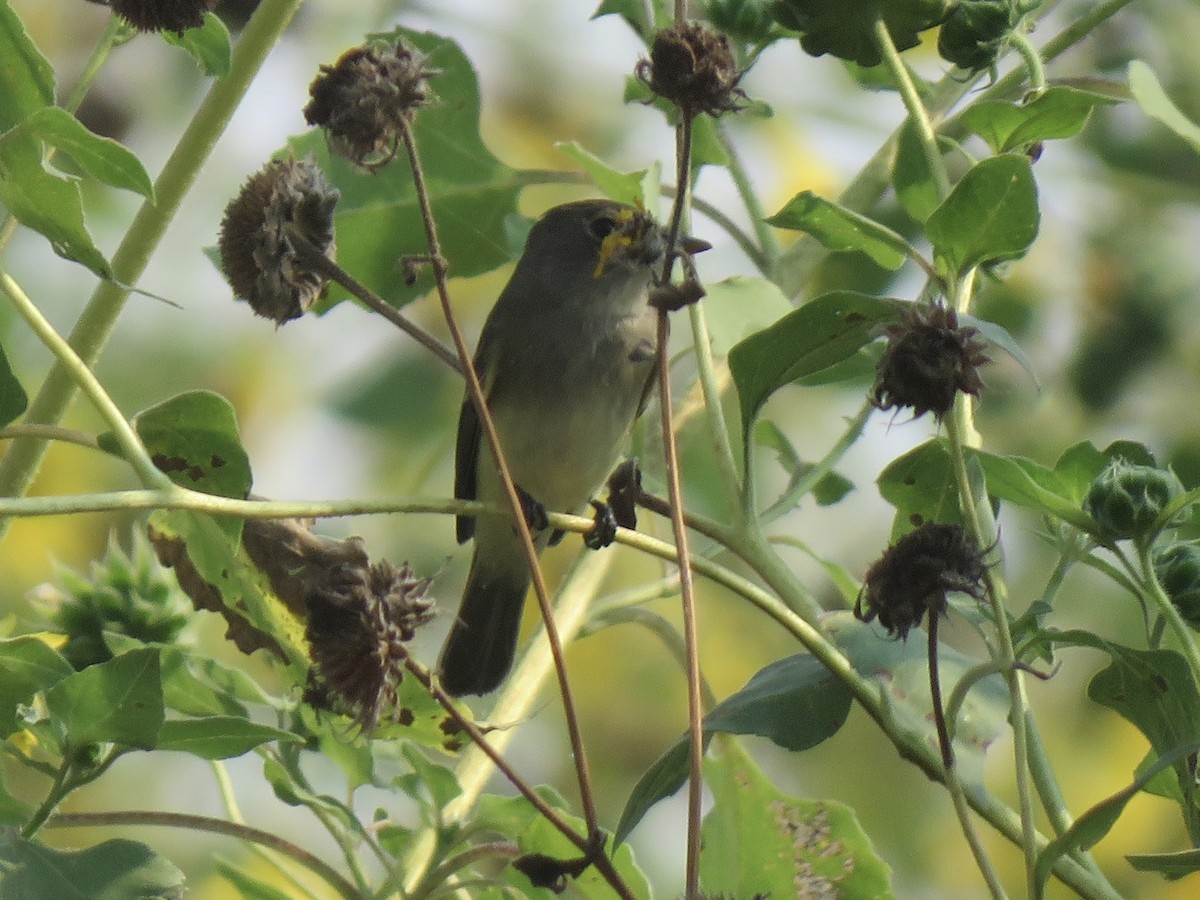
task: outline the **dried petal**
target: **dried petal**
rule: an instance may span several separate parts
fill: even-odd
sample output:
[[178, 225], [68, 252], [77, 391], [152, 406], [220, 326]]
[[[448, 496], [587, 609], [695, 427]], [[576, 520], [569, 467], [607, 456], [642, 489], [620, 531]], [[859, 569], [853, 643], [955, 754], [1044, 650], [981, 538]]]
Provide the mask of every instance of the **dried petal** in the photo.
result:
[[635, 73], [656, 94], [676, 104], [687, 114], [707, 113], [714, 116], [744, 108], [746, 95], [738, 86], [743, 73], [738, 70], [726, 36], [698, 23], [688, 23], [659, 31], [654, 38], [650, 59], [639, 61]]

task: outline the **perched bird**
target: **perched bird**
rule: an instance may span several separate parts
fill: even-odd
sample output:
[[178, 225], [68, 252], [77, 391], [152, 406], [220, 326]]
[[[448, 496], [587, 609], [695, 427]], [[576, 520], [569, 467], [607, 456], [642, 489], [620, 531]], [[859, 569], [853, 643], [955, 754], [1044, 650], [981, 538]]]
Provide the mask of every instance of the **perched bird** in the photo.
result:
[[[597, 198], [555, 206], [534, 224], [516, 268], [485, 323], [473, 361], [513, 479], [534, 508], [575, 513], [593, 497], [617, 462], [624, 441], [645, 404], [655, 376], [657, 312], [647, 303], [652, 281], [666, 249], [666, 234], [644, 210]], [[461, 605], [441, 655], [438, 672], [443, 688], [452, 695], [485, 694], [497, 688], [512, 667], [530, 571], [513, 523], [506, 518], [459, 516], [456, 523], [459, 543], [475, 537], [474, 555]], [[468, 394], [463, 403], [458, 424], [454, 496], [506, 507], [507, 501], [476, 410]], [[533, 532], [539, 552], [552, 540], [549, 529]], [[702, 241], [684, 244], [685, 251], [706, 248]]]

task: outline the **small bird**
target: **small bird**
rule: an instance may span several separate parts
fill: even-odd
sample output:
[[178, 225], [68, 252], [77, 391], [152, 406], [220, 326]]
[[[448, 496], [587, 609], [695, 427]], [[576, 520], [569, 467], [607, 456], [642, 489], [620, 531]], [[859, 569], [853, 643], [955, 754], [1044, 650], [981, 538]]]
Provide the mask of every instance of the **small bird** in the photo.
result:
[[[666, 234], [643, 209], [595, 198], [550, 208], [534, 225], [512, 275], [485, 323], [473, 361], [512, 476], [532, 508], [575, 513], [592, 498], [614, 467], [632, 425], [645, 406], [655, 378], [657, 312], [648, 302], [650, 287], [666, 249]], [[512, 667], [526, 592], [532, 577], [513, 522], [499, 516], [457, 517], [457, 541], [475, 540], [474, 553], [461, 605], [440, 657], [439, 676], [443, 688], [453, 696], [489, 693], [498, 687]], [[463, 402], [458, 425], [455, 470], [455, 497], [506, 507], [507, 501], [476, 410], [468, 395]], [[550, 530], [533, 532], [539, 553], [553, 540]], [[702, 242], [685, 239], [685, 253], [708, 246]]]

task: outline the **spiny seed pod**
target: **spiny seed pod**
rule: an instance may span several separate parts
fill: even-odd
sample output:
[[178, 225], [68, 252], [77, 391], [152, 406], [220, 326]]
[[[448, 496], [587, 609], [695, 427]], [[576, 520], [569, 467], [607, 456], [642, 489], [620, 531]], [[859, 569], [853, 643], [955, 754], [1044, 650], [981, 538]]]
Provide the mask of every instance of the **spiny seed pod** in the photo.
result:
[[406, 644], [412, 640], [418, 627], [433, 619], [433, 601], [426, 595], [431, 579], [417, 579], [407, 563], [399, 569], [385, 561], [370, 566], [359, 581], [348, 580], [344, 590], [314, 591], [308, 598], [308, 619], [306, 633], [313, 659], [307, 698], [311, 703], [351, 714], [366, 733], [372, 731], [386, 712], [398, 716], [397, 691], [408, 655]]
[[203, 25], [205, 13], [210, 11], [216, 6], [217, 0], [110, 0], [109, 4], [114, 12], [139, 31], [146, 32], [171, 31], [180, 34], [186, 30]]
[[310, 86], [311, 100], [303, 111], [308, 123], [325, 129], [334, 150], [360, 166], [373, 170], [389, 163], [398, 152], [401, 130], [409, 124], [419, 109], [430, 104], [434, 98], [427, 79], [438, 73], [425, 67], [427, 57], [401, 40], [391, 47], [360, 46], [347, 51], [331, 66], [320, 66], [320, 73]]
[[1113, 541], [1127, 539], [1141, 542], [1152, 539], [1154, 525], [1170, 501], [1184, 491], [1183, 486], [1174, 472], [1145, 465], [1133, 465], [1119, 458], [1112, 461], [1106, 469], [1092, 481], [1083, 502], [1083, 510], [1095, 520], [1101, 537]]
[[272, 161], [248, 179], [238, 196], [227, 206], [221, 225], [218, 245], [226, 277], [237, 296], [249, 303], [255, 313], [280, 325], [305, 313], [324, 292], [328, 280], [306, 264], [288, 233], [291, 228], [330, 260], [334, 257], [333, 211], [340, 194], [329, 185], [321, 171], [309, 160], [284, 159]]
[[649, 60], [640, 60], [634, 72], [655, 94], [675, 104], [687, 115], [706, 113], [714, 117], [743, 108], [747, 96], [737, 87], [743, 74], [738, 70], [726, 36], [698, 23], [688, 23], [659, 31], [655, 36]]
[[962, 0], [954, 8], [940, 30], [937, 46], [939, 55], [947, 61], [965, 70], [976, 71], [992, 67], [1005, 47], [1016, 22], [1012, 3], [1007, 0]]
[[887, 346], [877, 365], [877, 377], [871, 399], [880, 410], [911, 407], [915, 419], [931, 411], [939, 421], [951, 410], [958, 392], [978, 396], [983, 384], [977, 369], [989, 361], [984, 343], [977, 339], [978, 329], [960, 326], [956, 312], [951, 308], [936, 304], [929, 306], [910, 306], [903, 311], [898, 322], [886, 327]]
[[869, 568], [854, 611], [855, 616], [866, 623], [877, 617], [889, 634], [905, 640], [911, 628], [919, 625], [927, 612], [932, 616], [941, 616], [947, 611], [947, 592], [959, 591], [981, 601], [985, 596], [984, 578], [987, 570], [982, 553], [970, 542], [962, 526], [937, 523], [927, 523], [903, 537]]
[[1200, 630], [1200, 543], [1177, 543], [1161, 549], [1153, 555], [1153, 566], [1156, 577], [1185, 622], [1195, 629]]

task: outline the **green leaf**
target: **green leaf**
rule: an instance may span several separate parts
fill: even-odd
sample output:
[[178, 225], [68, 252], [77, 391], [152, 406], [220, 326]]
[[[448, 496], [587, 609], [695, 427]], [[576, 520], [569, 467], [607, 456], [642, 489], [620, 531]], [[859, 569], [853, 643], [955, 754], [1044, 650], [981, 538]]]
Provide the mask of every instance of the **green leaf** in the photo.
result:
[[12, 128], [38, 109], [55, 103], [55, 82], [53, 68], [28, 35], [21, 20], [7, 0], [0, 0], [0, 91], [3, 101], [0, 105], [0, 133]]
[[733, 742], [727, 742], [717, 758], [704, 761], [705, 781], [713, 793], [713, 805], [702, 825], [701, 880], [706, 896], [748, 897], [836, 897], [884, 900], [895, 897], [890, 884], [890, 870], [877, 854], [850, 807], [831, 800], [814, 801], [784, 795], [764, 776], [752, 759]]
[[815, 195], [810, 191], [804, 191], [793, 198], [777, 213], [765, 221], [774, 226], [809, 233], [830, 251], [861, 251], [882, 267], [889, 270], [900, 269], [913, 250], [901, 235], [881, 224], [857, 212]]
[[[781, 429], [773, 421], [758, 421], [753, 432], [756, 444], [775, 450], [780, 463], [790, 477], [789, 487], [807, 474], [812, 468], [812, 464], [805, 462], [799, 455], [790, 441]], [[830, 506], [842, 500], [855, 486], [853, 482], [836, 472], [830, 471], [813, 485], [811, 493], [818, 506]]]
[[208, 760], [225, 759], [242, 755], [262, 744], [272, 741], [296, 742], [302, 740], [300, 736], [293, 733], [232, 716], [211, 716], [207, 718], [171, 720], [163, 723], [158, 735], [157, 749], [185, 752]]
[[648, 168], [630, 172], [621, 172], [607, 165], [603, 160], [587, 151], [577, 142], [558, 142], [554, 146], [580, 164], [604, 196], [621, 203], [640, 206], [657, 199], [657, 175]]
[[980, 101], [965, 109], [960, 118], [962, 126], [983, 138], [996, 153], [1019, 149], [1039, 141], [1073, 137], [1083, 129], [1095, 106], [1113, 104], [1116, 98], [1070, 87], [1056, 86], [1050, 88], [1027, 103], [1019, 104], [997, 100]]
[[[441, 72], [430, 83], [438, 99], [416, 117], [414, 130], [441, 243], [452, 277], [472, 277], [496, 269], [513, 258], [507, 230], [510, 221], [518, 217], [517, 196], [523, 184], [521, 176], [500, 162], [484, 144], [479, 132], [480, 103], [477, 79], [469, 60], [456, 43], [433, 34], [399, 29], [389, 34], [368, 36], [373, 40], [394, 41], [401, 36], [428, 57], [428, 66]], [[402, 257], [428, 255], [428, 246], [410, 170], [402, 154], [391, 164], [375, 172], [365, 172], [339, 156], [330, 156], [324, 135], [316, 130], [291, 140], [283, 152], [312, 157], [341, 195], [335, 214], [339, 264], [369, 288], [398, 306], [429, 293], [435, 284], [428, 266], [410, 286], [398, 271]], [[332, 285], [326, 307], [347, 297], [343, 289]]]
[[1129, 86], [1135, 100], [1147, 115], [1159, 121], [1193, 146], [1200, 153], [1200, 126], [1190, 120], [1169, 97], [1151, 68], [1139, 59], [1129, 63], [1128, 72]]
[[61, 900], [179, 900], [183, 896], [185, 877], [172, 863], [143, 844], [123, 839], [109, 840], [84, 850], [72, 851], [56, 850], [20, 837], [15, 831], [0, 831], [0, 871], [4, 872], [0, 890], [2, 900], [32, 900], [36, 898], [53, 898]]
[[816, 373], [850, 357], [861, 347], [875, 339], [885, 325], [896, 320], [903, 306], [902, 301], [845, 291], [839, 291], [823, 295], [742, 341], [729, 352], [729, 363], [741, 405], [743, 426], [747, 434], [763, 404], [778, 389], [802, 377]]
[[24, 413], [28, 406], [28, 397], [23, 387], [14, 374], [10, 366], [3, 348], [0, 345], [0, 428], [14, 421]]
[[[839, 730], [849, 714], [851, 697], [847, 689], [814, 657], [808, 654], [798, 654], [775, 662], [756, 673], [744, 687], [720, 703], [704, 719], [705, 742], [715, 733], [750, 734], [765, 737], [787, 750], [800, 751], [816, 746]], [[617, 843], [623, 842], [652, 806], [681, 787], [687, 777], [690, 741], [685, 734], [641, 778], [631, 794], [615, 833]]]
[[774, 4], [772, 9], [777, 21], [783, 26], [803, 33], [800, 42], [805, 52], [813, 56], [828, 54], [868, 67], [878, 65], [883, 59], [875, 34], [875, 23], [881, 19], [897, 49], [902, 51], [919, 45], [919, 33], [936, 25], [945, 18], [949, 5], [948, 0], [859, 0], [849, 3], [844, 0], [783, 0]]
[[893, 541], [926, 523], [961, 524], [962, 518], [949, 455], [943, 440], [935, 438], [894, 459], [877, 477], [876, 483], [881, 496], [896, 508], [895, 522], [891, 536]]
[[1149, 854], [1127, 854], [1126, 859], [1135, 870], [1156, 873], [1171, 881], [1184, 877], [1200, 870], [1200, 849], [1191, 849], [1176, 852]]
[[412, 767], [414, 775], [424, 791], [415, 792], [402, 788], [416, 799], [422, 800], [425, 793], [437, 809], [444, 808], [463, 792], [454, 772], [450, 769], [433, 763], [415, 746], [410, 742], [406, 742], [402, 749], [405, 758]]
[[132, 422], [155, 464], [177, 484], [207, 493], [240, 499], [248, 495], [252, 479], [248, 457], [241, 444], [235, 412], [225, 397], [210, 391], [192, 391], [177, 395], [138, 414]]
[[940, 203], [940, 199], [937, 184], [924, 152], [922, 143], [915, 123], [909, 118], [900, 129], [891, 176], [893, 188], [902, 207], [916, 221], [925, 222]]
[[153, 187], [149, 176], [136, 156], [119, 143], [91, 132], [74, 116], [62, 108], [51, 106], [36, 110], [18, 125], [0, 138], [0, 143], [12, 140], [34, 139], [69, 156], [85, 174], [111, 186], [132, 191], [153, 200]]
[[961, 325], [975, 328], [990, 344], [1002, 350], [1021, 366], [1033, 381], [1035, 386], [1040, 388], [1040, 384], [1031, 360], [1009, 332], [1002, 325], [965, 314], [959, 314], [959, 320]]
[[927, 234], [944, 271], [955, 277], [975, 266], [1018, 258], [1024, 254], [1037, 234], [1039, 222], [1037, 191], [1028, 157], [1016, 154], [1004, 154], [983, 161], [974, 166], [955, 187], [943, 203], [930, 215], [926, 225]]
[[766, 328], [796, 309], [774, 282], [758, 277], [732, 276], [721, 281], [705, 285], [706, 295], [703, 300], [703, 307], [714, 353], [720, 356], [727, 356], [734, 346], [751, 335]]
[[64, 723], [69, 740], [77, 747], [96, 742], [111, 742], [142, 749], [154, 749], [163, 722], [164, 712], [159, 654], [158, 648], [146, 648], [129, 652], [65, 678], [47, 692], [46, 701], [50, 712]]
[[1080, 507], [1092, 483], [1114, 460], [1121, 459], [1131, 464], [1157, 468], [1157, 463], [1152, 453], [1141, 443], [1123, 440], [1114, 442], [1101, 451], [1088, 441], [1078, 443], [1064, 451], [1053, 468], [1061, 483], [1063, 494], [1076, 506]]
[[1086, 851], [1100, 841], [1113, 827], [1129, 801], [1144, 789], [1147, 784], [1163, 769], [1172, 765], [1181, 765], [1188, 755], [1194, 755], [1200, 743], [1182, 746], [1142, 773], [1132, 784], [1095, 805], [1078, 818], [1067, 831], [1047, 844], [1038, 855], [1035, 867], [1036, 884], [1038, 891], [1036, 898], [1040, 900], [1054, 864], [1063, 855], [1076, 851]]
[[[0, 770], [0, 826], [20, 827], [29, 821], [34, 811], [32, 807], [12, 796], [4, 782], [3, 772]], [[2, 896], [2, 879], [0, 879], [0, 896]]]
[[[923, 630], [914, 628], [903, 642], [890, 637], [877, 622], [868, 624], [858, 621], [849, 611], [828, 614], [822, 620], [822, 630], [846, 655], [860, 674], [876, 681], [896, 725], [934, 750], [939, 746], [933, 719], [927, 653], [928, 638]], [[986, 752], [997, 737], [1006, 731], [1010, 697], [1001, 675], [991, 675], [976, 682], [968, 693], [961, 710], [954, 740], [956, 764], [965, 783], [982, 787]], [[941, 643], [938, 651], [940, 679], [943, 697], [947, 697], [967, 672], [975, 668], [979, 661]]]
[[206, 75], [222, 78], [229, 73], [231, 58], [231, 42], [228, 30], [220, 18], [212, 12], [205, 12], [202, 27], [188, 29], [181, 33], [166, 31], [161, 32], [163, 38], [170, 44], [179, 47], [192, 56]]
[[27, 136], [16, 140], [0, 140], [0, 202], [23, 224], [46, 237], [58, 255], [82, 264], [101, 277], [111, 277], [110, 265], [94, 243], [85, 225], [80, 189], [76, 182], [50, 173], [43, 167], [40, 141]]
[[0, 738], [5, 738], [22, 729], [24, 724], [18, 713], [19, 707], [28, 705], [36, 693], [47, 690], [76, 672], [69, 662], [40, 638], [33, 636], [23, 636], [17, 638], [0, 640]]

